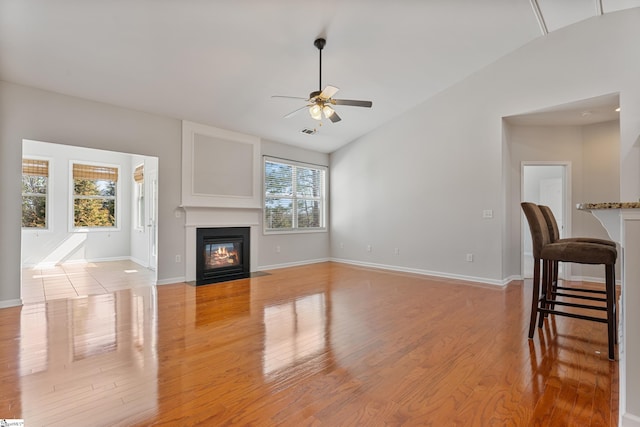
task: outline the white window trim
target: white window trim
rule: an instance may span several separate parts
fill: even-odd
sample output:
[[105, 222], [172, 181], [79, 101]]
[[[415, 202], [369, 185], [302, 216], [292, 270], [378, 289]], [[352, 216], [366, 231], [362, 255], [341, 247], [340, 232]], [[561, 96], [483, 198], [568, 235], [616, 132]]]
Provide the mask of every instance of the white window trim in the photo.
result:
[[[121, 190], [122, 182], [124, 178], [121, 173], [121, 166], [117, 164], [104, 163], [91, 160], [69, 160], [69, 203], [68, 228], [69, 232], [79, 233], [110, 232], [120, 231], [122, 219], [121, 218], [121, 196], [122, 192]], [[115, 221], [116, 225], [113, 227], [76, 227], [74, 223], [74, 201], [75, 199], [74, 188], [73, 165], [77, 163], [114, 168], [118, 169], [118, 179], [116, 185], [116, 193], [115, 200], [116, 204], [115, 215]]]
[[[283, 158], [268, 156], [264, 155], [262, 163], [262, 175], [263, 187], [262, 196], [263, 196], [261, 221], [263, 225], [263, 235], [288, 234], [321, 233], [328, 233], [328, 205], [329, 170], [328, 166], [297, 161]], [[324, 181], [322, 190], [323, 192], [321, 199], [322, 203], [321, 215], [323, 227], [313, 228], [272, 229], [267, 228], [264, 220], [265, 214], [266, 192], [266, 162], [270, 162], [286, 164], [298, 167], [318, 169], [324, 171]]]
[[[24, 232], [35, 234], [40, 233], [49, 233], [53, 232], [53, 216], [54, 210], [51, 203], [52, 199], [51, 195], [53, 191], [53, 173], [54, 167], [53, 162], [53, 158], [49, 157], [34, 155], [23, 155], [22, 158], [38, 160], [44, 160], [48, 161], [47, 193], [46, 196], [46, 228], [28, 227], [23, 227], [20, 229]], [[22, 180], [22, 173], [21, 178]]]

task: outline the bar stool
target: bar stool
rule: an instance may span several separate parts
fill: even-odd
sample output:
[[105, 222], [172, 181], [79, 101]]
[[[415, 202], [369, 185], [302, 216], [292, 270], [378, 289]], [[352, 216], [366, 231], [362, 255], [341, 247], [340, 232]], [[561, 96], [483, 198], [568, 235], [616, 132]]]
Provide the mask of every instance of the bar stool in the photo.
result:
[[[552, 243], [548, 224], [542, 211], [535, 203], [523, 202], [521, 206], [529, 224], [533, 243], [534, 271], [532, 305], [528, 338], [533, 338], [535, 328], [536, 318], [538, 316], [538, 327], [542, 327], [546, 315], [551, 314], [604, 323], [608, 325], [608, 359], [615, 360], [614, 348], [616, 336], [615, 277], [615, 264], [617, 257], [617, 250], [610, 245], [583, 241], [568, 240], [562, 239]], [[554, 266], [559, 262], [569, 262], [583, 264], [601, 264], [605, 266], [606, 282], [604, 291], [598, 291], [603, 297], [588, 295], [583, 293], [592, 293], [590, 288], [580, 287], [574, 287], [569, 290], [553, 290]], [[562, 311], [564, 307], [583, 309], [595, 312], [605, 312], [605, 318], [568, 311]], [[586, 303], [578, 303], [554, 299], [558, 297], [579, 298]], [[542, 277], [540, 273], [540, 266], [542, 262]], [[604, 303], [604, 305], [594, 303]]]

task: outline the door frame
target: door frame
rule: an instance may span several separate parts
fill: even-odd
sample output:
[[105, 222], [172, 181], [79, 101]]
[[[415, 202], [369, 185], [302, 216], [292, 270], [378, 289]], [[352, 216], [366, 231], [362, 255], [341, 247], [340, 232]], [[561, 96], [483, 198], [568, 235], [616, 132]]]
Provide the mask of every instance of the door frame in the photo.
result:
[[146, 210], [146, 227], [149, 232], [148, 241], [148, 268], [157, 272], [157, 251], [158, 231], [157, 227], [158, 205], [158, 172], [156, 168], [152, 168], [148, 172], [149, 191], [150, 197], [148, 197], [148, 206]]

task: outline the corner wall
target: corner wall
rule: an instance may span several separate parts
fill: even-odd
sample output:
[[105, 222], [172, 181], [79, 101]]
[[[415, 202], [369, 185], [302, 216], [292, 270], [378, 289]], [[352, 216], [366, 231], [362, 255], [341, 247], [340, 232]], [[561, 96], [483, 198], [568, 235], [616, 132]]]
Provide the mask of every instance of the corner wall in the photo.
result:
[[[508, 147], [504, 146], [502, 118], [611, 93], [620, 93], [620, 199], [637, 200], [640, 193], [640, 117], [640, 64], [635, 41], [640, 34], [640, 8], [596, 17], [539, 38], [435, 96], [424, 103], [337, 151], [331, 154], [332, 207], [331, 254], [333, 258], [443, 275], [458, 275], [492, 283], [505, 283], [519, 268], [519, 262], [507, 254], [514, 250], [512, 233], [519, 219], [511, 208], [512, 202], [506, 190], [514, 185], [503, 172], [510, 169]], [[483, 219], [484, 210], [493, 210], [493, 219]], [[473, 262], [465, 261], [468, 253], [474, 254]]]

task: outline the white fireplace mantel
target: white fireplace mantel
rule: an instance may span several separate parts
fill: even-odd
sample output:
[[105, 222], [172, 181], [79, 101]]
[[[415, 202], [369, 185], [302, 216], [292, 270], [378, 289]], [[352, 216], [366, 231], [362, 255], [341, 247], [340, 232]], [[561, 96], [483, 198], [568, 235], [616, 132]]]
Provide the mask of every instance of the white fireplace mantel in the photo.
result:
[[186, 213], [185, 226], [185, 280], [196, 281], [196, 228], [233, 227], [250, 227], [250, 271], [257, 271], [258, 241], [261, 222], [262, 205], [260, 152], [261, 148], [260, 138], [183, 120], [182, 127], [182, 207]]

